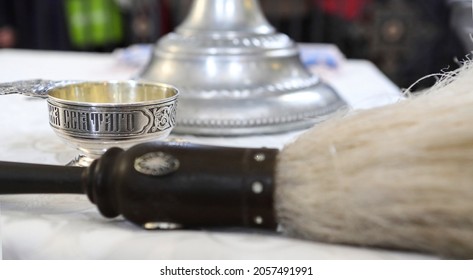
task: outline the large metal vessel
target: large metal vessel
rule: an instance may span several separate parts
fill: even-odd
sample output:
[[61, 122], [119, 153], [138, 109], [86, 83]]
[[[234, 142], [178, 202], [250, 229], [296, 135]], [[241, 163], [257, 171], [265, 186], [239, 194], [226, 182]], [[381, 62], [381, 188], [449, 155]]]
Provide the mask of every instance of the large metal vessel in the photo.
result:
[[194, 0], [190, 12], [184, 21], [175, 31], [164, 36], [156, 43], [152, 59], [139, 77], [144, 80], [157, 81], [175, 85], [181, 92], [177, 114], [177, 125], [174, 132], [181, 133], [207, 135], [238, 135], [276, 133], [305, 128], [314, 124], [346, 104], [334, 90], [308, 71], [301, 62], [297, 46], [287, 35], [276, 32], [263, 15], [257, 0]]

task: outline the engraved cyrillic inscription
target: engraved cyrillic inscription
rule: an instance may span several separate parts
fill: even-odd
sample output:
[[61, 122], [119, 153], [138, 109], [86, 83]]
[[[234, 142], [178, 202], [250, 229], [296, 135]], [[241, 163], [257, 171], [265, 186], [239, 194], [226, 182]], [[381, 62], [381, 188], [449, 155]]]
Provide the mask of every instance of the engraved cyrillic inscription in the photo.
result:
[[138, 110], [119, 112], [108, 111], [100, 112], [96, 112], [88, 110], [73, 109], [69, 107], [62, 108], [51, 103], [48, 104], [49, 114], [49, 121], [52, 126], [70, 133], [84, 136], [93, 135], [138, 135], [146, 133], [145, 127], [149, 125], [150, 120], [143, 111]]
[[175, 126], [176, 120], [176, 110], [175, 101], [157, 105], [137, 107], [123, 107], [119, 108], [94, 106], [78, 108], [69, 105], [57, 104], [52, 101], [48, 101], [49, 117], [49, 121], [51, 125], [65, 133], [75, 136], [88, 138], [89, 137], [105, 136], [109, 137], [125, 137], [127, 138], [146, 134], [157, 133], [171, 129]]
[[49, 114], [49, 120], [50, 124], [57, 126], [60, 126], [61, 124], [60, 119], [59, 108], [56, 107], [51, 105], [52, 104], [48, 104]]
[[134, 123], [134, 113], [93, 113], [70, 110], [65, 109], [63, 112], [63, 123], [62, 127], [66, 129], [70, 129], [78, 131], [97, 133], [113, 133], [132, 132], [135, 130]]

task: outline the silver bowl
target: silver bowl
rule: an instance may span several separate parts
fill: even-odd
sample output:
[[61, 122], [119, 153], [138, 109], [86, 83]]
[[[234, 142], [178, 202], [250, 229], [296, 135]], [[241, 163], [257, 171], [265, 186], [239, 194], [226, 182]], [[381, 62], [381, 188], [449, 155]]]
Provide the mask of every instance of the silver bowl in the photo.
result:
[[170, 133], [176, 123], [176, 109], [179, 92], [175, 87], [166, 84], [150, 82], [124, 81], [85, 82], [75, 81], [26, 80], [4, 83], [0, 83], [0, 95], [19, 94], [47, 99], [49, 114], [49, 123], [57, 135], [81, 151], [81, 155], [68, 165], [88, 166], [96, 158], [100, 156], [109, 148], [114, 146], [125, 148], [135, 144], [147, 141], [165, 139]]
[[176, 122], [176, 110], [178, 90], [171, 86], [159, 83], [148, 83], [133, 81], [108, 81], [104, 82], [83, 82], [54, 87], [48, 91], [47, 98], [50, 125], [58, 136], [79, 150], [82, 155], [71, 164], [75, 165], [87, 165], [94, 159], [100, 156], [110, 147], [120, 147], [125, 148], [138, 143], [166, 138], [174, 127]]

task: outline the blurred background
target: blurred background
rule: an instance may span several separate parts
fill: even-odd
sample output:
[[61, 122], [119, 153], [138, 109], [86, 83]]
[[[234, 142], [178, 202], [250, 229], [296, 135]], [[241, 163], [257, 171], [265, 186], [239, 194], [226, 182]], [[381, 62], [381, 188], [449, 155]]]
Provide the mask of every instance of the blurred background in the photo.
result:
[[[367, 59], [373, 62], [394, 82], [401, 88], [407, 87], [424, 75], [457, 68], [459, 64], [473, 50], [470, 34], [473, 28], [471, 1], [453, 0], [260, 0], [263, 11], [268, 20], [281, 32], [285, 33], [298, 42], [334, 43], [349, 58]], [[19, 48], [49, 50], [109, 52], [116, 49], [140, 43], [152, 43], [175, 28], [187, 14], [192, 0], [0, 0], [0, 48]], [[419, 84], [419, 88], [428, 86], [435, 81], [427, 80]]]

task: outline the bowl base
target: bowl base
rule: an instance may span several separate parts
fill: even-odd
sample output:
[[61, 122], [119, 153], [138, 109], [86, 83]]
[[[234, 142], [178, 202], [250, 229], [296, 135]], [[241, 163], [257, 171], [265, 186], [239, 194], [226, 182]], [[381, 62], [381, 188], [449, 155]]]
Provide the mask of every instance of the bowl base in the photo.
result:
[[66, 166], [84, 167], [88, 167], [95, 159], [84, 155], [78, 155], [78, 156], [66, 164]]

